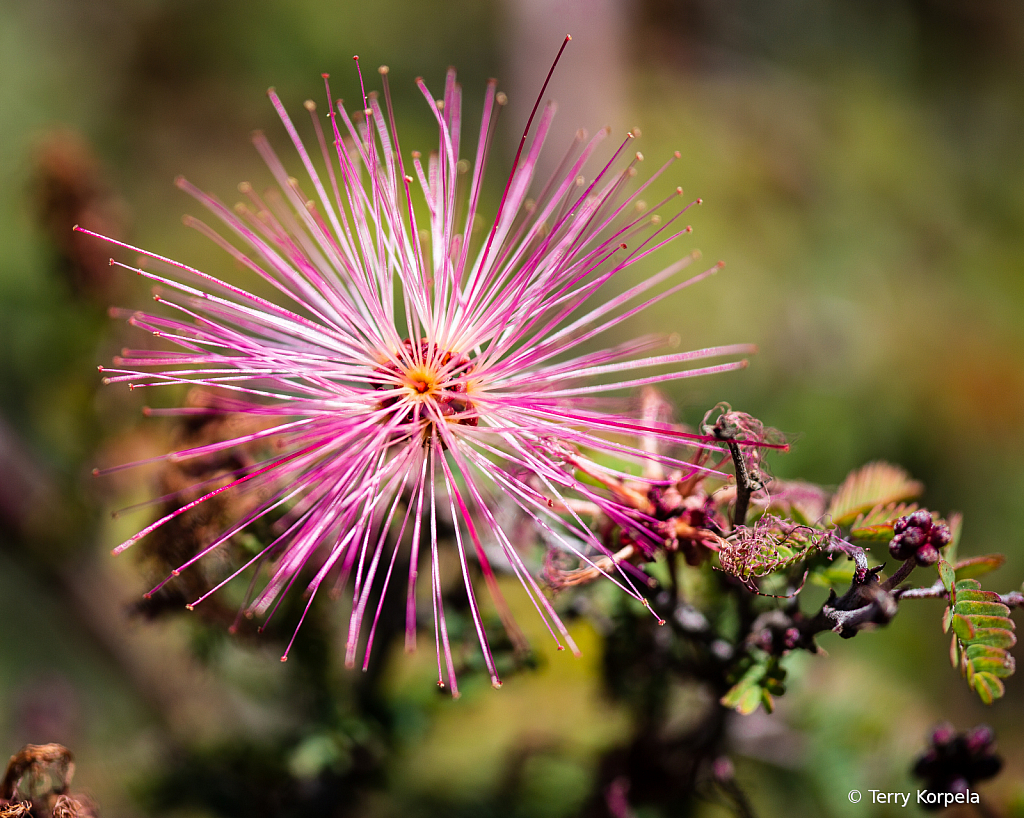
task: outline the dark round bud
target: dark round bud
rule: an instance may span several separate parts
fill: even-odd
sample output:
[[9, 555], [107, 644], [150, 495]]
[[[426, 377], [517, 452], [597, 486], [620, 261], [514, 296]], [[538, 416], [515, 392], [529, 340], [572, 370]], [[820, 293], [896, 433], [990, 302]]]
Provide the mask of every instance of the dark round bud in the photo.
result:
[[980, 754], [990, 749], [994, 741], [995, 737], [994, 731], [987, 725], [982, 724], [977, 726], [967, 733], [965, 738], [968, 751], [973, 754]]
[[719, 780], [725, 781], [730, 780], [735, 776], [735, 769], [732, 761], [725, 755], [719, 757], [713, 762], [712, 769], [714, 776]]
[[790, 650], [796, 647], [800, 640], [800, 631], [794, 627], [790, 627], [785, 632], [785, 647]]
[[912, 551], [925, 544], [927, 540], [927, 534], [923, 529], [916, 527], [909, 527], [905, 532], [900, 535], [902, 541], [908, 549]]
[[930, 739], [933, 746], [940, 747], [950, 744], [956, 738], [956, 731], [953, 725], [948, 722], [942, 722], [934, 728]]
[[900, 534], [893, 538], [889, 544], [889, 551], [893, 558], [902, 561], [907, 559], [914, 554], [915, 548], [908, 546], [905, 540], [905, 534]]
[[931, 514], [926, 510], [921, 509], [905, 517], [908, 527], [914, 527], [929, 530], [932, 525], [932, 521]]
[[933, 545], [925, 545], [917, 550], [916, 557], [918, 565], [926, 567], [936, 564], [940, 556], [938, 551]]
[[944, 523], [939, 523], [932, 526], [928, 542], [939, 550], [949, 544], [951, 540], [951, 532], [948, 526]]

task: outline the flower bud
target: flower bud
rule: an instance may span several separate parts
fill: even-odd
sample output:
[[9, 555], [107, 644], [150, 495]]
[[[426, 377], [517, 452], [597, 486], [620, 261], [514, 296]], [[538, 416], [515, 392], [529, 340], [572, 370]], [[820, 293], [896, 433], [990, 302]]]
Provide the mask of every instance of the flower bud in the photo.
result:
[[967, 748], [970, 753], [975, 754], [979, 754], [984, 752], [990, 748], [994, 741], [995, 737], [994, 731], [988, 725], [982, 724], [974, 728], [968, 732], [965, 738]]
[[951, 539], [951, 533], [949, 527], [944, 523], [938, 523], [933, 525], [929, 537], [929, 541], [935, 548], [940, 549], [950, 543]]
[[906, 534], [902, 533], [893, 538], [889, 545], [889, 549], [890, 553], [895, 559], [903, 561], [914, 555], [915, 551], [915, 546], [910, 545], [905, 541]]
[[931, 744], [938, 747], [950, 744], [956, 738], [956, 731], [953, 725], [948, 722], [943, 722], [935, 727], [930, 738]]
[[932, 524], [932, 518], [930, 512], [922, 509], [912, 513], [904, 518], [907, 522], [907, 527], [912, 527], [921, 528], [927, 530], [931, 528]]
[[900, 536], [902, 542], [906, 548], [912, 551], [925, 544], [928, 538], [928, 532], [921, 528], [917, 527], [908, 527]]

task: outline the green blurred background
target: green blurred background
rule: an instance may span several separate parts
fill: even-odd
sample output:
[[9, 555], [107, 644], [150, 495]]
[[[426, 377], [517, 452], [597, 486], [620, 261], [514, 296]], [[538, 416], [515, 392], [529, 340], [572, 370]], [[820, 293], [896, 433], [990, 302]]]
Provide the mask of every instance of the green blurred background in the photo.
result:
[[[149, 624], [124, 612], [144, 589], [130, 555], [114, 561], [107, 552], [139, 519], [109, 521], [108, 510], [150, 493], [137, 477], [94, 482], [91, 467], [159, 451], [171, 434], [157, 421], [141, 421], [139, 400], [114, 387], [99, 389], [96, 369], [129, 340], [106, 307], [143, 305], [147, 289], [105, 265], [106, 251], [71, 238], [72, 223], [94, 224], [148, 248], [213, 271], [230, 269], [219, 252], [179, 222], [195, 205], [171, 184], [176, 173], [232, 201], [239, 180], [270, 181], [246, 136], [261, 127], [287, 155], [286, 137], [262, 91], [273, 84], [291, 110], [323, 95], [319, 73], [331, 72], [335, 96], [358, 98], [351, 55], [358, 53], [374, 87], [377, 64], [388, 63], [403, 147], [429, 149], [431, 121], [412, 79], [421, 74], [438, 93], [447, 65], [458, 66], [472, 124], [488, 77], [499, 76], [511, 101], [492, 163], [486, 208], [492, 213], [532, 98], [565, 32], [575, 36], [553, 85], [563, 143], [579, 127], [639, 128], [649, 171], [678, 149], [682, 155], [665, 181], [705, 200], [693, 214], [693, 245], [728, 267], [713, 279], [663, 304], [645, 321], [681, 334], [684, 348], [749, 340], [762, 350], [747, 371], [675, 386], [670, 393], [689, 423], [722, 399], [792, 436], [792, 452], [772, 463], [777, 474], [837, 485], [851, 468], [875, 458], [901, 463], [926, 483], [929, 507], [965, 513], [964, 553], [1005, 552], [1008, 563], [987, 585], [1009, 591], [1024, 577], [1024, 5], [1012, 0], [503, 0], [383, 0], [373, 3], [260, 0], [1, 0], [0, 5], [0, 566], [0, 754], [29, 742], [62, 741], [79, 757], [76, 787], [97, 798], [106, 816], [150, 815], [167, 802], [153, 792], [172, 761], [233, 742], [272, 737], [294, 725], [293, 681], [276, 659], [279, 646], [225, 643], [201, 662], [203, 633], [181, 617]], [[906, 769], [930, 725], [944, 716], [963, 729], [985, 719], [997, 729], [1008, 769], [989, 790], [1006, 805], [1024, 793], [1024, 683], [1011, 679], [1007, 697], [986, 710], [948, 666], [938, 602], [904, 607], [890, 628], [849, 642], [823, 638], [828, 655], [794, 663], [797, 679], [775, 717], [751, 716], [734, 728], [740, 779], [763, 815], [884, 815], [846, 800], [849, 788], [912, 789]], [[588, 791], [599, 753], [623, 736], [623, 715], [601, 697], [599, 634], [580, 620], [581, 660], [549, 655], [538, 633], [539, 669], [516, 676], [499, 692], [472, 688], [460, 702], [438, 701], [430, 689], [430, 651], [390, 659], [386, 691], [400, 741], [386, 772], [350, 806], [355, 814], [574, 815]], [[285, 764], [296, 781], [338, 761], [338, 741], [312, 733], [293, 743]], [[168, 815], [237, 814], [178, 804]], [[342, 691], [346, 672], [330, 670]]]

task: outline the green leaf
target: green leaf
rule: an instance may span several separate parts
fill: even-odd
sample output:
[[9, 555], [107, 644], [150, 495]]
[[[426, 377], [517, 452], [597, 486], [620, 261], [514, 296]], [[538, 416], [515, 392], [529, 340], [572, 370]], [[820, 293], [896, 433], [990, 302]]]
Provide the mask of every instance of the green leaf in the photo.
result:
[[996, 676], [1006, 678], [1012, 675], [1015, 669], [1015, 662], [1012, 656], [1008, 655], [1000, 657], [988, 657], [976, 658], [970, 662], [975, 674], [981, 672], [991, 673]]
[[737, 712], [743, 715], [748, 715], [754, 712], [762, 702], [763, 698], [763, 689], [757, 685], [753, 685], [743, 691], [735, 708]]
[[950, 653], [950, 660], [952, 668], [959, 668], [962, 656], [960, 645], [959, 638], [954, 634], [951, 640]]
[[980, 585], [976, 580], [969, 579], [956, 582], [957, 596], [949, 621], [955, 633], [950, 652], [951, 661], [959, 664], [961, 672], [982, 701], [989, 704], [1003, 695], [1005, 689], [1001, 679], [1011, 676], [1015, 669], [1015, 660], [1007, 651], [1016, 644], [1014, 621], [1008, 617], [1009, 609], [994, 592], [980, 590]]
[[957, 592], [957, 602], [989, 604], [1002, 604], [999, 595], [990, 591], [982, 591], [970, 589], [959, 589]]
[[[741, 677], [720, 700], [721, 705], [734, 709], [742, 715], [748, 715], [763, 705], [770, 714], [774, 708], [774, 695], [782, 695], [785, 691], [784, 681], [787, 671], [782, 668], [777, 658], [756, 650], [754, 654], [741, 662], [740, 668], [747, 667]], [[748, 667], [745, 662], [751, 662]]]
[[[956, 591], [980, 591], [981, 587], [981, 583], [974, 579], [966, 579], [956, 582]], [[984, 591], [983, 594], [991, 594], [994, 592]]]
[[948, 633], [950, 629], [951, 624], [951, 620], [953, 612], [952, 606], [947, 606], [944, 612], [942, 622], [943, 632]]
[[938, 573], [944, 587], [951, 597], [951, 602], [956, 597], [954, 585], [955, 579], [955, 572], [948, 562], [941, 558], [938, 563]]
[[766, 668], [764, 663], [754, 663], [747, 670], [737, 683], [719, 700], [722, 705], [743, 712], [740, 708], [742, 702], [749, 700], [750, 692], [754, 691], [755, 697], [760, 700], [761, 681], [765, 674]]
[[953, 566], [958, 580], [981, 576], [997, 569], [1005, 563], [1006, 557], [1000, 553], [969, 558], [958, 562]]
[[955, 615], [959, 615], [968, 620], [975, 631], [987, 629], [1000, 629], [1010, 631], [1013, 629], [1013, 622], [1008, 617], [1002, 616], [990, 616], [974, 615], [966, 616], [960, 609], [959, 603], [955, 609]]
[[987, 616], [1008, 617], [1009, 613], [1009, 608], [1001, 602], [977, 601], [964, 599], [962, 595], [959, 596], [955, 605], [956, 612], [964, 616]]
[[980, 658], [1007, 656], [1003, 649], [981, 644], [973, 644], [966, 647], [964, 652], [967, 658], [973, 660]]
[[976, 628], [970, 640], [973, 643], [987, 645], [1004, 648], [1012, 648], [1016, 643], [1016, 637], [1012, 631], [1001, 628]]
[[844, 526], [853, 522], [859, 514], [867, 512], [876, 507], [914, 498], [923, 490], [922, 484], [912, 479], [904, 469], [884, 462], [872, 462], [850, 473], [833, 496], [828, 512], [834, 524]]
[[975, 673], [971, 681], [972, 686], [985, 704], [992, 704], [994, 700], [1002, 697], [1005, 691], [1005, 687], [1001, 679], [990, 673], [984, 672]]
[[966, 642], [972, 641], [975, 637], [975, 630], [968, 618], [955, 614], [951, 617], [951, 626], [954, 632], [961, 641]]

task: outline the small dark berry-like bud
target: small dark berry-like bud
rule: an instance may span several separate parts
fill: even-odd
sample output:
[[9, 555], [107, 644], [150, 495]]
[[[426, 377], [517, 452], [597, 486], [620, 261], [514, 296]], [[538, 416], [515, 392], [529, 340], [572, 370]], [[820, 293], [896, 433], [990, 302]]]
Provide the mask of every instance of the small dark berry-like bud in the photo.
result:
[[979, 754], [988, 750], [994, 742], [995, 736], [994, 731], [987, 725], [982, 724], [969, 731], [965, 738], [967, 748], [970, 753], [975, 754]]
[[949, 527], [944, 523], [939, 523], [932, 526], [928, 542], [939, 550], [949, 544], [951, 540], [951, 533]]
[[[943, 723], [933, 729], [930, 739], [931, 747], [918, 757], [912, 770], [913, 775], [924, 780], [924, 789], [932, 793], [957, 795], [965, 793], [978, 782], [991, 778], [999, 772], [1002, 766], [1002, 759], [994, 753], [994, 733], [987, 725], [981, 725], [963, 734], [957, 734], [951, 724]], [[942, 801], [931, 800], [924, 809], [934, 811], [942, 808]]]
[[936, 747], [939, 747], [950, 744], [956, 736], [956, 731], [953, 725], [947, 722], [943, 722], [935, 727], [930, 738], [931, 744]]
[[893, 558], [902, 561], [907, 559], [914, 554], [916, 548], [908, 546], [905, 540], [905, 534], [900, 534], [893, 538], [889, 544], [889, 551]]
[[932, 525], [932, 521], [931, 514], [926, 510], [921, 509], [905, 517], [908, 527], [914, 527], [929, 530]]
[[735, 775], [735, 769], [731, 760], [726, 756], [721, 756], [713, 761], [712, 770], [714, 775], [717, 779], [722, 781], [731, 780]]
[[903, 543], [906, 548], [912, 551], [925, 544], [927, 540], [927, 533], [922, 528], [916, 527], [909, 527], [904, 533], [900, 535]]
[[916, 556], [918, 563], [922, 565], [933, 565], [938, 559], [938, 548], [948, 543], [948, 528], [944, 526], [946, 540], [940, 530], [937, 542], [932, 542], [933, 524], [930, 513], [923, 509], [899, 518], [893, 525], [894, 536], [889, 545], [890, 554], [896, 559], [903, 560]]

